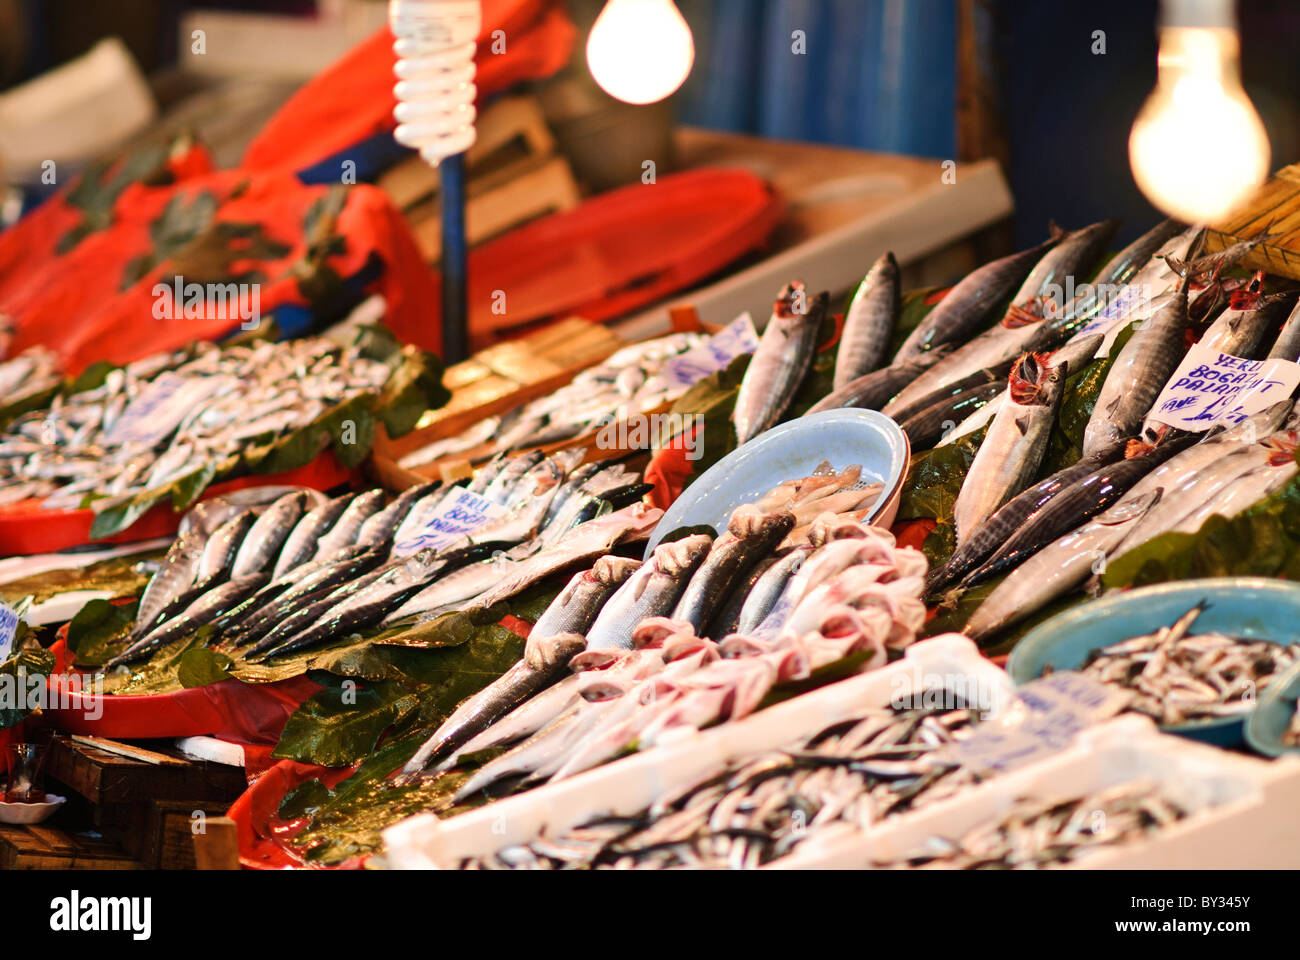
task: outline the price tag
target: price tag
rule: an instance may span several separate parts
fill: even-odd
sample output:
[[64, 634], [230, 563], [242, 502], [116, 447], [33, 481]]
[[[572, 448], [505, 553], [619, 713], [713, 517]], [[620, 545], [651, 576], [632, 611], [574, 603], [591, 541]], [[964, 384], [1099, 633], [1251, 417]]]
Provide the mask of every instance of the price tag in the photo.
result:
[[8, 659], [11, 655], [18, 624], [20, 619], [16, 611], [6, 604], [0, 603], [0, 664]]
[[434, 506], [425, 517], [420, 518], [411, 535], [395, 545], [393, 554], [397, 556], [407, 556], [425, 548], [440, 549], [454, 542], [465, 534], [474, 530], [503, 515], [506, 508], [470, 491], [458, 488], [451, 491]]
[[1020, 687], [1008, 708], [976, 727], [970, 737], [939, 752], [940, 759], [959, 763], [977, 772], [1005, 772], [1058, 753], [1072, 742], [1079, 731], [1117, 714], [1128, 704], [1129, 696], [1075, 672], [1064, 671], [1051, 674]]
[[667, 361], [654, 379], [663, 381], [666, 386], [689, 387], [711, 374], [726, 369], [738, 356], [755, 352], [759, 339], [750, 314], [746, 312], [710, 338], [707, 342]]
[[1288, 397], [1300, 384], [1300, 364], [1283, 359], [1256, 361], [1233, 356], [1197, 344], [1192, 347], [1157, 399], [1149, 415], [1152, 419], [1186, 431], [1202, 432], [1220, 424], [1235, 424]]

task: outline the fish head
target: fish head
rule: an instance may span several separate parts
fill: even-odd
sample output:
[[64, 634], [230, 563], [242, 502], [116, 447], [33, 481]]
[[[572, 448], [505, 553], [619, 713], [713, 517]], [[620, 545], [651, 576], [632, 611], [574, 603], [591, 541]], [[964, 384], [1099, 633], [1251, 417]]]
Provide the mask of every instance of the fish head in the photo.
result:
[[1008, 390], [1012, 402], [1022, 406], [1049, 405], [1054, 402], [1062, 389], [1068, 366], [1063, 362], [1051, 365], [1051, 354], [1030, 352], [1022, 355], [1012, 366], [1008, 379]]
[[781, 291], [773, 305], [773, 317], [780, 319], [789, 319], [806, 314], [808, 301], [806, 286], [802, 281], [796, 280], [786, 285]]
[[605, 556], [596, 561], [591, 570], [584, 575], [591, 582], [598, 582], [607, 586], [613, 586], [623, 583], [638, 569], [642, 566], [642, 562], [634, 559], [611, 556]]
[[656, 569], [672, 577], [679, 577], [686, 571], [692, 569], [707, 553], [713, 544], [713, 538], [706, 534], [693, 534], [682, 539], [661, 545], [656, 548], [653, 555]]
[[694, 636], [695, 630], [691, 623], [661, 616], [643, 619], [633, 630], [632, 635], [633, 648], [638, 649], [662, 647], [668, 638], [680, 636]]

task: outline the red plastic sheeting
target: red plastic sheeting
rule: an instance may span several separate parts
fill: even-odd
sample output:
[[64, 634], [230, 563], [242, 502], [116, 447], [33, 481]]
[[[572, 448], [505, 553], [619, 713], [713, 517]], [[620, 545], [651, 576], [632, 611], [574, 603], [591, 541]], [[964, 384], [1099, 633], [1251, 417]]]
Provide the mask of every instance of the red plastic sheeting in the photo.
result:
[[[0, 298], [0, 312], [11, 316], [15, 329], [12, 352], [41, 343], [57, 353], [68, 373], [75, 374], [101, 359], [121, 364], [198, 340], [217, 340], [240, 329], [242, 318], [208, 306], [200, 317], [164, 316], [151, 323], [161, 300], [154, 292], [157, 284], [170, 285], [177, 274], [191, 284], [212, 275], [236, 278], [245, 273], [257, 287], [259, 314], [266, 317], [280, 305], [310, 305], [299, 285], [299, 268], [321, 237], [308, 236], [308, 219], [331, 188], [304, 185], [289, 173], [252, 174], [242, 171], [222, 171], [166, 187], [130, 186], [117, 199], [114, 225], [83, 240], [73, 251], [34, 270], [32, 280]], [[349, 189], [335, 228], [343, 248], [325, 258], [325, 265], [343, 279], [356, 275], [377, 256], [386, 268], [368, 290], [385, 295], [394, 330], [425, 330], [435, 295], [433, 279], [402, 219], [381, 189], [362, 184]], [[142, 256], [151, 267], [138, 281], [129, 282], [127, 271]], [[438, 346], [436, 330], [423, 337], [430, 350]], [[201, 253], [190, 242], [190, 230], [203, 239]], [[283, 244], [284, 253], [263, 244]]]
[[[44, 510], [38, 499], [0, 506], [0, 555], [9, 556], [51, 553], [90, 543], [126, 543], [170, 535], [177, 530], [182, 516], [166, 501], [153, 507], [128, 528], [111, 537], [92, 541], [90, 534], [94, 516], [92, 510]], [[277, 474], [246, 476], [212, 485], [201, 497], [207, 499], [254, 486], [292, 485], [326, 490], [350, 481], [356, 474], [341, 465], [331, 451], [327, 450], [305, 467]]]
[[[498, 328], [519, 326], [556, 316], [577, 315], [596, 321], [614, 318], [701, 280], [764, 243], [781, 218], [784, 206], [763, 180], [745, 170], [703, 169], [660, 177], [656, 183], [631, 185], [602, 194], [569, 211], [545, 217], [479, 247], [469, 255], [469, 324], [479, 341]], [[494, 312], [500, 290], [509, 291], [508, 312]]]
[[[385, 26], [303, 87], [276, 113], [248, 148], [241, 163], [247, 170], [305, 170], [364, 140], [394, 128], [394, 37]], [[577, 32], [556, 0], [483, 0], [476, 80], [480, 101], [521, 81], [548, 77], [569, 62]], [[494, 36], [500, 30], [505, 52], [494, 51]]]

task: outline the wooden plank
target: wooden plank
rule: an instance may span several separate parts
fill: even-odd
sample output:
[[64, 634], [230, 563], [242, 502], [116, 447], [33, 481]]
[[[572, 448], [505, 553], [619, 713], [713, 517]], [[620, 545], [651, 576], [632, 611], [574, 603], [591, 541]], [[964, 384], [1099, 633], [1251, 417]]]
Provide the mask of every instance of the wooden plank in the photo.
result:
[[238, 846], [235, 822], [227, 817], [215, 817], [208, 820], [206, 832], [194, 837], [195, 860], [197, 870], [239, 870]]
[[106, 840], [73, 835], [58, 829], [42, 825], [0, 825], [0, 870], [42, 869], [66, 870], [70, 869], [101, 870], [136, 869], [140, 866], [117, 846]]
[[1281, 169], [1268, 180], [1242, 209], [1207, 231], [1206, 252], [1216, 252], [1267, 230], [1269, 237], [1245, 256], [1239, 265], [1250, 270], [1262, 269], [1291, 279], [1300, 280], [1300, 163]]
[[142, 748], [104, 738], [81, 735], [72, 735], [71, 739], [75, 742], [98, 749], [102, 751], [156, 765], [171, 765], [182, 766], [186, 761]]
[[[516, 226], [538, 217], [575, 208], [582, 198], [567, 159], [552, 156], [537, 163], [529, 161], [499, 182], [485, 188], [470, 182], [466, 207], [466, 234], [471, 245], [482, 243]], [[424, 258], [431, 262], [439, 261], [441, 252], [441, 224], [438, 204], [430, 204], [408, 215], [413, 232]]]
[[153, 799], [201, 798], [214, 801], [233, 801], [247, 786], [242, 770], [224, 765], [186, 759], [174, 751], [159, 751], [174, 759], [175, 763], [157, 764], [122, 756], [61, 736], [52, 741], [47, 762], [47, 776], [64, 784], [99, 808], [105, 825], [120, 823], [122, 819], [110, 808], [120, 804], [145, 803]]

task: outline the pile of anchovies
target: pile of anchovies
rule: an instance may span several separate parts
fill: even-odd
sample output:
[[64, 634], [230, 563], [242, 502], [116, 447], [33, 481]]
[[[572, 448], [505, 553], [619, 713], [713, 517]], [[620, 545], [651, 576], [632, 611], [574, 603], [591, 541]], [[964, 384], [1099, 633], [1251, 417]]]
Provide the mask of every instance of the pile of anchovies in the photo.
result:
[[1188, 815], [1188, 811], [1166, 797], [1155, 782], [1144, 780], [1127, 783], [1075, 798], [1021, 799], [1004, 816], [973, 828], [956, 841], [938, 836], [929, 838], [922, 847], [898, 859], [874, 864], [877, 868], [1008, 869], [1041, 869], [1059, 866], [1122, 845], [1140, 842]]
[[490, 856], [465, 860], [460, 866], [469, 869], [582, 869], [757, 868], [790, 854], [800, 843], [846, 823], [862, 830], [892, 815], [948, 797], [978, 781], [972, 771], [940, 758], [939, 750], [968, 736], [983, 714], [963, 706], [950, 709], [880, 709], [830, 726], [791, 749], [768, 752], [734, 764], [683, 789], [672, 792], [636, 815], [599, 817], [556, 836], [543, 835], [528, 844], [507, 847]]
[[1160, 628], [1154, 633], [1128, 639], [1093, 652], [1081, 672], [1105, 684], [1132, 692], [1133, 698], [1127, 709], [1145, 714], [1166, 725], [1248, 713], [1255, 708], [1256, 696], [1300, 655], [1300, 643], [1285, 645], [1237, 638], [1218, 633], [1193, 634], [1188, 631], [1205, 607], [1202, 603], [1181, 615], [1173, 625]]
[[6, 406], [16, 401], [59, 385], [61, 381], [57, 357], [45, 347], [36, 346], [0, 363], [0, 406]]
[[[649, 487], [619, 464], [580, 464], [585, 451], [575, 449], [544, 459], [540, 454], [490, 463], [465, 488], [429, 484], [409, 489], [391, 501], [378, 489], [329, 498], [312, 491], [291, 490], [262, 505], [204, 502], [170, 549], [143, 593], [128, 647], [105, 665], [108, 669], [137, 660], [208, 625], [226, 650], [246, 659], [264, 659], [320, 645], [367, 628], [425, 618], [464, 607], [491, 593], [483, 605], [514, 595], [554, 573], [606, 554], [625, 537], [646, 535], [662, 514], [639, 503]], [[466, 532], [429, 540], [446, 505], [455, 504], [468, 492], [501, 509], [500, 515]]]
[[542, 446], [582, 436], [603, 424], [652, 410], [681, 396], [688, 386], [657, 376], [669, 360], [707, 341], [703, 334], [681, 333], [628, 346], [611, 355], [604, 362], [578, 373], [568, 385], [499, 416], [486, 418], [460, 434], [437, 440], [404, 456], [399, 464], [410, 469], [470, 451], [482, 456], [534, 446]]
[[[230, 462], [253, 442], [262, 443], [310, 424], [328, 410], [357, 396], [380, 392], [391, 373], [387, 366], [329, 341], [311, 338], [293, 341], [222, 347], [201, 342], [189, 350], [150, 356], [110, 372], [100, 387], [55, 397], [50, 407], [23, 414], [0, 433], [0, 503], [40, 498], [49, 509], [78, 508], [89, 494], [101, 497], [92, 506], [100, 511], [148, 491], [161, 491], [182, 478], [202, 472], [209, 464]], [[24, 358], [20, 357], [4, 366], [9, 371]]]

